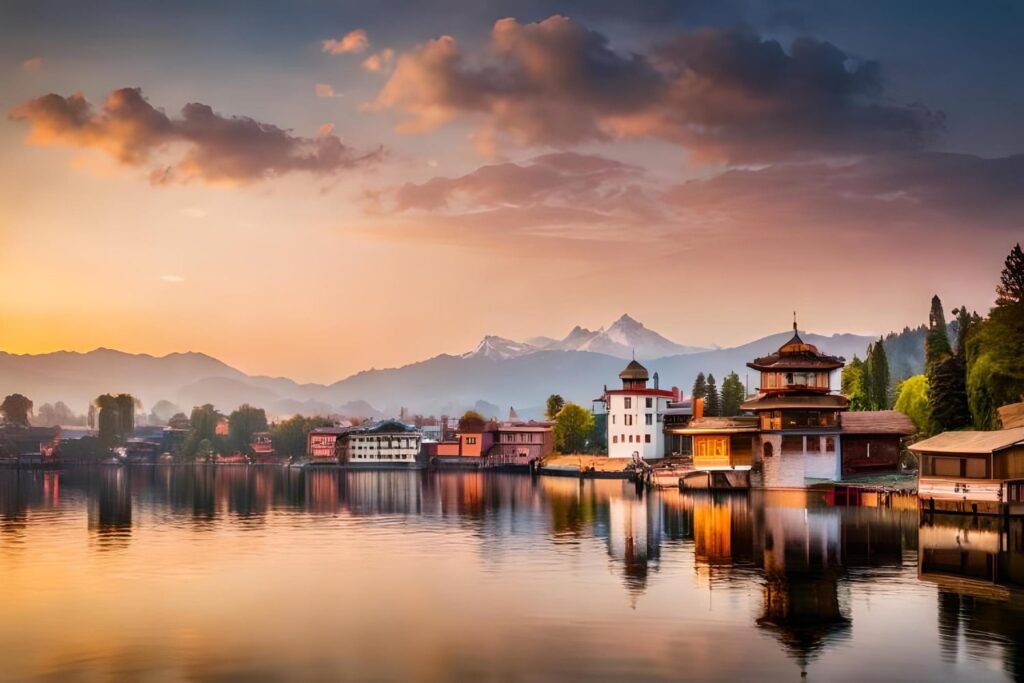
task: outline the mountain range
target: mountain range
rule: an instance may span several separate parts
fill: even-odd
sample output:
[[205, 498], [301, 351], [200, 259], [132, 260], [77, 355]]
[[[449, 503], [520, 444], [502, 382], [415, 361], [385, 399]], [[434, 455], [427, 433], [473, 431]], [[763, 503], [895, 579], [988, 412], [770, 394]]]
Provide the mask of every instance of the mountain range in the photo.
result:
[[[652, 373], [658, 372], [661, 387], [679, 386], [687, 395], [698, 372], [713, 373], [720, 381], [730, 370], [747, 379], [746, 362], [775, 350], [793, 334], [791, 330], [730, 348], [704, 348], [676, 344], [628, 316], [623, 316], [607, 327], [592, 331], [577, 326], [564, 339], [534, 338], [524, 342], [486, 336], [474, 350], [460, 355], [445, 354], [397, 368], [366, 370], [332, 384], [298, 383], [287, 378], [249, 375], [203, 353], [175, 353], [160, 357], [101, 348], [85, 353], [62, 351], [37, 355], [0, 353], [0, 394], [22, 392], [39, 405], [60, 400], [80, 414], [98, 394], [128, 392], [139, 398], [147, 409], [160, 400], [169, 400], [187, 413], [194, 404], [210, 403], [228, 412], [244, 402], [263, 407], [272, 415], [337, 413], [373, 417], [397, 414], [402, 407], [423, 414], [456, 414], [475, 406], [500, 406], [502, 413], [514, 405], [522, 417], [538, 416], [548, 394], [556, 393], [587, 406], [607, 385], [615, 386], [626, 359], [636, 354]], [[802, 337], [823, 351], [850, 359], [855, 353], [863, 358], [872, 337], [850, 334], [819, 335], [801, 331]]]

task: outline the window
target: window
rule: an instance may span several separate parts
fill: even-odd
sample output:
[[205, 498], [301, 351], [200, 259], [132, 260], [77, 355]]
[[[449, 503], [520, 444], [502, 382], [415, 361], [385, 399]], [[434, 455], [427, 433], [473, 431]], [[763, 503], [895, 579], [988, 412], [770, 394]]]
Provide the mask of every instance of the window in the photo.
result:
[[825, 442], [825, 451], [828, 453], [835, 453], [835, 437], [826, 437]]
[[765, 442], [763, 445], [763, 457], [770, 458], [774, 456], [774, 451], [773, 444], [769, 442]]
[[631, 397], [624, 397], [624, 405], [625, 409], [631, 409], [632, 405], [632, 401]]
[[651, 408], [653, 405], [653, 399], [650, 397], [648, 397], [644, 400], [646, 401], [645, 406], [646, 404], [646, 408]]
[[618, 442], [618, 436], [614, 434], [612, 440], [613, 444], [617, 444]]
[[821, 443], [819, 437], [809, 436], [806, 439], [806, 451], [809, 453], [816, 453], [820, 452]]
[[624, 424], [627, 426], [632, 426], [633, 422], [633, 416], [628, 414], [624, 416]]
[[633, 436], [631, 433], [628, 438], [629, 443], [632, 443], [633, 441]]
[[466, 444], [468, 445], [472, 445], [476, 444], [476, 437], [466, 437]]
[[649, 434], [645, 434], [645, 438], [644, 439], [645, 443], [651, 443], [651, 435]]
[[613, 412], [612, 417], [612, 424], [616, 424], [616, 416]]
[[648, 425], [652, 425], [653, 423], [653, 414], [651, 413], [646, 413], [645, 416], [645, 424]]

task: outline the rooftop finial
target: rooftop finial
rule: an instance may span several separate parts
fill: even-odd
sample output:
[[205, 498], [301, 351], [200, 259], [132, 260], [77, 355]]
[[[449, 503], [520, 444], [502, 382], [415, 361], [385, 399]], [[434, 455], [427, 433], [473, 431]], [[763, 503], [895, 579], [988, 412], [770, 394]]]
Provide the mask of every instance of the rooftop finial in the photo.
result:
[[632, 350], [632, 360], [636, 361], [635, 352], [635, 347], [633, 347]]
[[797, 332], [797, 321], [796, 312], [794, 309], [793, 314], [793, 328], [794, 332]]

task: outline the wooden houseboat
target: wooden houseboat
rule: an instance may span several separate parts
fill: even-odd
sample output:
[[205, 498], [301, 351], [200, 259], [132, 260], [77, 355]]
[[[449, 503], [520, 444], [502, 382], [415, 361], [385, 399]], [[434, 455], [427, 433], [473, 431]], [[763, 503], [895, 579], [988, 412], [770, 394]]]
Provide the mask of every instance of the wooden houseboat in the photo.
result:
[[955, 512], [973, 514], [1024, 514], [1024, 426], [988, 432], [968, 431], [946, 432], [912, 445], [908, 448], [920, 456], [918, 487], [919, 504], [922, 510]]

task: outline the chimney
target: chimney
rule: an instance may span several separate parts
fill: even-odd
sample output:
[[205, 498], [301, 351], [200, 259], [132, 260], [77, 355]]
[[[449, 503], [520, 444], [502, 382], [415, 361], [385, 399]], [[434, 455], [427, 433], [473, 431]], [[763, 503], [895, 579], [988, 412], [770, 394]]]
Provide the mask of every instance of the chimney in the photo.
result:
[[693, 398], [693, 419], [699, 419], [703, 417], [704, 411], [704, 398]]
[[672, 386], [673, 402], [679, 403], [682, 399], [681, 393], [678, 387]]

